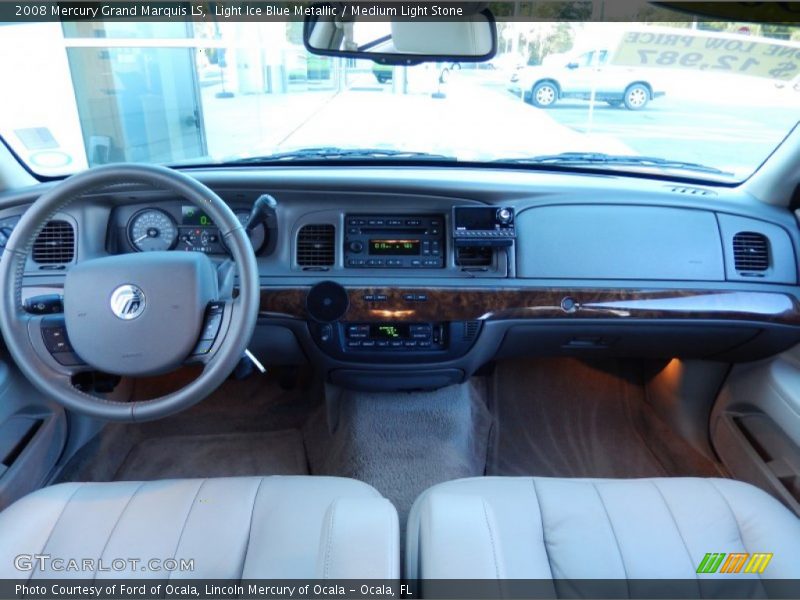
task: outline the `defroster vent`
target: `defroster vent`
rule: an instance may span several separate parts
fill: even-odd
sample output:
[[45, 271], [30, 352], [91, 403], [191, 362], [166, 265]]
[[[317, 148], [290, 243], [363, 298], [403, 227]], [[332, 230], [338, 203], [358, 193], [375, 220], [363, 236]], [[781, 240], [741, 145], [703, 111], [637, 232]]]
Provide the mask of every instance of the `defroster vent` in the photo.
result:
[[738, 272], [749, 273], [766, 271], [769, 267], [769, 243], [767, 238], [763, 234], [752, 232], [740, 232], [735, 235], [733, 239], [733, 244], [735, 267]]
[[304, 267], [325, 267], [332, 266], [335, 261], [335, 229], [333, 225], [327, 224], [306, 225], [300, 229], [297, 239], [296, 258], [298, 265]]
[[71, 224], [62, 220], [52, 220], [47, 223], [39, 234], [33, 246], [32, 257], [34, 262], [47, 265], [67, 264], [73, 261], [75, 253], [75, 233]]

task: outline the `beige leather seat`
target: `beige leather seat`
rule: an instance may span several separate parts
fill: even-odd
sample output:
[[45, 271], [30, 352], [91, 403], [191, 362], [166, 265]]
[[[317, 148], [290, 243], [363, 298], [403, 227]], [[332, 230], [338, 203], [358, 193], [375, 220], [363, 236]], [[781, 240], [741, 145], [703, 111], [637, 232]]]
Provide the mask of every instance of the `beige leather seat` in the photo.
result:
[[[714, 592], [694, 587], [697, 577], [713, 585], [723, 574], [697, 574], [697, 570], [706, 553], [769, 553], [773, 554], [763, 573], [734, 573], [728, 577], [752, 580], [781, 579], [800, 580], [800, 519], [774, 498], [752, 485], [728, 479], [670, 478], [618, 480], [523, 477], [488, 477], [445, 482], [424, 492], [415, 503], [409, 516], [406, 561], [408, 578], [459, 579], [607, 580], [611, 579], [676, 580], [686, 581], [688, 597], [714, 597]], [[624, 580], [618, 592], [625, 598], [632, 592]]]
[[[141, 482], [71, 483], [48, 487], [27, 496], [0, 513], [0, 578], [104, 578], [154, 577], [223, 579], [234, 578], [372, 578], [389, 579], [399, 577], [399, 542], [397, 514], [393, 506], [369, 485], [354, 480], [328, 477], [275, 476]], [[101, 559], [109, 567], [114, 559], [194, 559], [193, 570], [179, 571], [170, 563], [156, 571], [141, 571], [142, 564], [117, 570], [91, 572], [63, 570], [67, 563], [55, 563], [54, 559]], [[25, 570], [29, 562], [19, 555], [47, 555], [51, 557], [44, 569]]]

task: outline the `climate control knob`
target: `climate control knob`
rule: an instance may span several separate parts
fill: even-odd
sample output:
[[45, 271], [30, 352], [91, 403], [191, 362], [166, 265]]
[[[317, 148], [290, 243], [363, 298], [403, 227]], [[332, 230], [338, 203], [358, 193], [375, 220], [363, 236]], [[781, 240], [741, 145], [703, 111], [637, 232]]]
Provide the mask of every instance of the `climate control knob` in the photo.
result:
[[349, 243], [349, 250], [354, 253], [358, 253], [362, 252], [364, 248], [364, 244], [362, 242], [358, 241], [353, 241]]

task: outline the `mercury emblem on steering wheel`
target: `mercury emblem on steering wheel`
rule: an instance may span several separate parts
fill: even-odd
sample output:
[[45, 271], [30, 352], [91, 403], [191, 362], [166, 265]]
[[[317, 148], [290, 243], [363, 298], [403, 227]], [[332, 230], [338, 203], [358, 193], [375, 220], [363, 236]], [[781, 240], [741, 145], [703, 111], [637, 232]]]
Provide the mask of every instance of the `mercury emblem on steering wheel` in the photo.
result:
[[110, 304], [112, 312], [119, 318], [123, 320], [131, 320], [136, 318], [141, 315], [145, 308], [146, 304], [146, 299], [144, 293], [138, 286], [130, 284], [118, 286], [113, 292], [110, 299]]

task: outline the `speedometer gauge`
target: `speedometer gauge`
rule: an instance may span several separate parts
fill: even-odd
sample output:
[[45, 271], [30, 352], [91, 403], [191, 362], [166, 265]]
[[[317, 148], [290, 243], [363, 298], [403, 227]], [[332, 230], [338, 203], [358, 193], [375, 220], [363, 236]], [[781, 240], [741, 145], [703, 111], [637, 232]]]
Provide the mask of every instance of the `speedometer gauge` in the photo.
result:
[[134, 215], [128, 226], [128, 236], [131, 243], [138, 251], [146, 252], [151, 251], [163, 251], [171, 249], [177, 240], [178, 233], [176, 224], [172, 217], [163, 211], [156, 209], [146, 209]]

